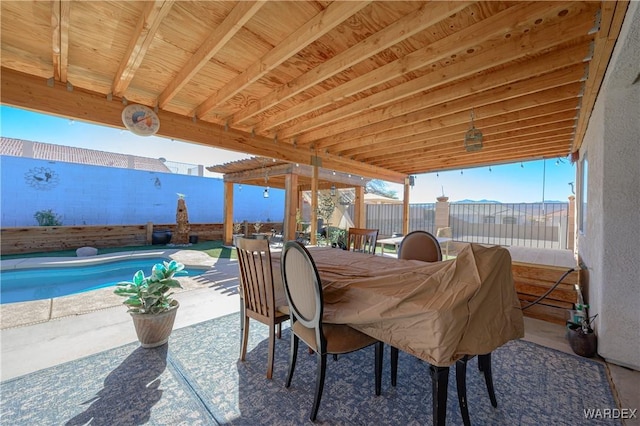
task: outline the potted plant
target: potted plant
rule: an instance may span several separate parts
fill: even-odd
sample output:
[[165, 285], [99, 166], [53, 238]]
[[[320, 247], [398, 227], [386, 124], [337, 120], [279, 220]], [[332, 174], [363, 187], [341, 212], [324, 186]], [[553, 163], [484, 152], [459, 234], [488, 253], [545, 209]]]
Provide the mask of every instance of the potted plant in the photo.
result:
[[182, 287], [178, 280], [174, 279], [174, 275], [182, 271], [185, 266], [173, 259], [171, 262], [156, 263], [153, 267], [150, 276], [146, 277], [141, 269], [134, 274], [132, 281], [122, 281], [117, 284], [113, 293], [128, 298], [122, 303], [127, 306], [133, 320], [137, 335], [142, 347], [149, 348], [160, 346], [167, 342], [172, 330], [179, 303], [171, 297], [173, 293], [172, 289]]

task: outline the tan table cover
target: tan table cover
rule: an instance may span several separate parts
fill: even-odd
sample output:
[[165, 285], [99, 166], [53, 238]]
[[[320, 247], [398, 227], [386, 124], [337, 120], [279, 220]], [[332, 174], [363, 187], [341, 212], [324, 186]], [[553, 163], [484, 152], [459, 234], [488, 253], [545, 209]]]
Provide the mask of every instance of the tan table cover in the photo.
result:
[[[462, 356], [488, 353], [507, 342], [524, 336], [523, 316], [513, 283], [510, 253], [504, 248], [496, 246], [488, 247], [477, 244], [467, 244], [454, 260], [432, 263], [410, 261], [326, 248], [310, 248], [323, 283], [325, 308], [324, 322], [349, 324], [363, 332], [437, 366], [449, 366]], [[282, 291], [279, 256], [273, 256], [274, 280], [278, 291]]]

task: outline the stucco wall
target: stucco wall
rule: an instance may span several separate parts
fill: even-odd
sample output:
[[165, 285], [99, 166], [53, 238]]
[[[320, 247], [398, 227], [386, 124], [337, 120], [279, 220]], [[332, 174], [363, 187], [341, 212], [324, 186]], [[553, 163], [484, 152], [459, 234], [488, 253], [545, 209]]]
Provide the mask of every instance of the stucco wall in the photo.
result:
[[[165, 173], [47, 161], [21, 157], [1, 156], [0, 177], [1, 227], [37, 226], [34, 216], [35, 211], [51, 209], [61, 217], [63, 225], [116, 225], [143, 224], [147, 222], [162, 223], [174, 223], [176, 219], [177, 193], [185, 194], [190, 223], [223, 223], [223, 183], [220, 179]], [[237, 185], [234, 196], [234, 221], [283, 221], [284, 201], [284, 191], [271, 189], [268, 200], [261, 197], [264, 188], [245, 185], [239, 191]]]
[[578, 238], [580, 257], [588, 269], [584, 276], [588, 278], [588, 302], [591, 306], [590, 315], [599, 314], [594, 326], [598, 335], [598, 353], [610, 362], [640, 370], [640, 112], [640, 82], [633, 83], [639, 75], [640, 41], [640, 2], [631, 2], [618, 43], [590, 121], [581, 153], [581, 161], [586, 156], [588, 160], [587, 226]]

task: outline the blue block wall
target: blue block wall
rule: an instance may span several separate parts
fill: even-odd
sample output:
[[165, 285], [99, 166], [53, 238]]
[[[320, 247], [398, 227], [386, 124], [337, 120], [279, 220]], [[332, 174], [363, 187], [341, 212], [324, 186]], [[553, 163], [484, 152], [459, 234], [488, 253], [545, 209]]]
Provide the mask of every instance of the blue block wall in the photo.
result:
[[[178, 193], [184, 194], [190, 223], [223, 223], [224, 186], [222, 179], [78, 164], [8, 156], [0, 156], [0, 185], [1, 227], [38, 226], [34, 216], [37, 211], [52, 209], [61, 219], [63, 225], [128, 225], [152, 223], [175, 223]], [[269, 198], [263, 198], [264, 187], [244, 185], [240, 188], [236, 185], [234, 191], [234, 221], [265, 222], [282, 222], [284, 217], [284, 190], [271, 189]]]

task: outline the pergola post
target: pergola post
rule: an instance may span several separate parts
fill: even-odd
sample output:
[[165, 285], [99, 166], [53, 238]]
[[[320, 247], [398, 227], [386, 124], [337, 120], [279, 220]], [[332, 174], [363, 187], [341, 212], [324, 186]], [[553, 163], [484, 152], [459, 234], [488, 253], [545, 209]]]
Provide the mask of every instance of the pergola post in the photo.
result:
[[402, 220], [402, 231], [403, 235], [407, 235], [409, 232], [409, 205], [410, 199], [409, 201], [410, 189], [410, 177], [406, 177], [404, 184], [404, 194]]
[[232, 245], [233, 225], [233, 182], [228, 182], [224, 181], [224, 202], [223, 225], [223, 245]]
[[318, 191], [319, 171], [319, 167], [317, 161], [317, 157], [312, 158], [313, 166], [313, 173], [311, 183], [311, 213], [310, 236], [310, 245], [317, 245], [317, 231], [318, 233], [317, 224], [318, 202]]
[[365, 188], [362, 186], [356, 186], [355, 188], [354, 213], [355, 217], [354, 223], [356, 228], [366, 228], [366, 214], [365, 209], [364, 198]]
[[283, 235], [285, 241], [295, 240], [296, 236], [296, 229], [297, 225], [296, 220], [296, 214], [299, 204], [298, 174], [288, 173], [285, 177], [285, 207], [284, 216]]

